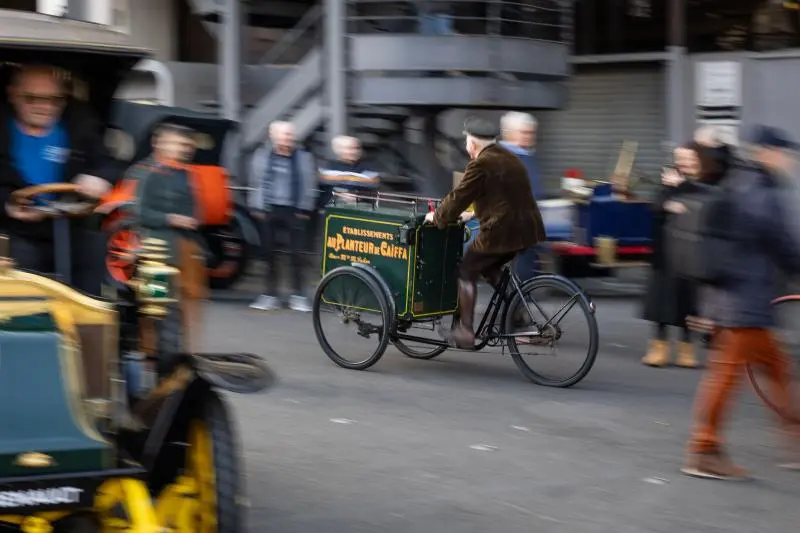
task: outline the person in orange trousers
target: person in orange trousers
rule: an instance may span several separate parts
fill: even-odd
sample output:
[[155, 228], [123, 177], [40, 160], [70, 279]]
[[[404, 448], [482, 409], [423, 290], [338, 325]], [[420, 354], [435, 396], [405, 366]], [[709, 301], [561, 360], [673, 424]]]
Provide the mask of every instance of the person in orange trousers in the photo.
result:
[[[723, 184], [729, 188], [728, 218], [730, 234], [725, 255], [724, 274], [717, 285], [704, 287], [701, 302], [704, 317], [715, 326], [713, 346], [708, 367], [697, 394], [694, 425], [688, 446], [688, 456], [682, 472], [690, 476], [729, 480], [747, 478], [747, 472], [732, 462], [725, 450], [720, 428], [730, 409], [731, 400], [747, 364], [764, 372], [770, 381], [770, 400], [789, 435], [795, 437], [799, 435], [800, 419], [791, 398], [790, 387], [792, 378], [787, 359], [770, 329], [776, 324], [771, 301], [781, 289], [776, 272], [781, 271], [790, 274], [800, 273], [800, 234], [793, 223], [797, 207], [786, 201], [784, 178], [791, 176], [795, 167], [789, 150], [800, 148], [780, 130], [762, 127], [757, 130], [752, 140], [756, 146], [755, 165], [738, 167], [725, 177]], [[793, 438], [792, 442], [800, 453], [800, 442]], [[797, 463], [785, 465], [795, 467]]]
[[[747, 471], [733, 464], [723, 451], [723, 442], [720, 432], [721, 425], [730, 408], [737, 386], [742, 380], [746, 365], [750, 365], [754, 370], [763, 372], [770, 381], [769, 400], [773, 405], [787, 434], [791, 437], [797, 433], [799, 419], [796, 413], [791, 392], [792, 379], [789, 358], [784, 354], [770, 330], [762, 328], [724, 328], [715, 333], [714, 350], [710, 353], [708, 370], [701, 383], [696, 403], [696, 419], [689, 447], [691, 457], [683, 471], [688, 475], [721, 479], [747, 477]], [[796, 469], [795, 462], [785, 464]]]

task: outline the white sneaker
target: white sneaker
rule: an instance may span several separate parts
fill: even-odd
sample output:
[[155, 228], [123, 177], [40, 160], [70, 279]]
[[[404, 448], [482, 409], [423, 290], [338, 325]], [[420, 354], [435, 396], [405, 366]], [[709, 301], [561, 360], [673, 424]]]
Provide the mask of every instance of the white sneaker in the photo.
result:
[[300, 312], [311, 312], [312, 310], [311, 306], [307, 298], [303, 296], [298, 295], [294, 295], [289, 298], [289, 305], [290, 309]]
[[278, 298], [266, 294], [262, 294], [252, 303], [249, 305], [250, 309], [262, 311], [270, 311], [277, 310], [281, 309], [281, 304]]

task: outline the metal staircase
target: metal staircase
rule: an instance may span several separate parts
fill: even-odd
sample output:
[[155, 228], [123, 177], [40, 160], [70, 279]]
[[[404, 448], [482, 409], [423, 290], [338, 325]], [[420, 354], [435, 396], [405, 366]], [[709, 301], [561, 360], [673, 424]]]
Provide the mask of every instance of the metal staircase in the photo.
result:
[[299, 139], [303, 140], [321, 125], [324, 113], [320, 93], [323, 80], [323, 65], [321, 48], [315, 47], [303, 59], [292, 72], [286, 75], [272, 91], [262, 97], [253, 110], [244, 118], [242, 126], [244, 149], [248, 150], [265, 139], [270, 123], [278, 119], [302, 118], [305, 131], [297, 133]]
[[[448, 189], [452, 180], [436, 149], [437, 138], [436, 117], [447, 108], [554, 109], [564, 106], [567, 96], [564, 82], [570, 73], [569, 61], [572, 21], [570, 0], [554, 0], [523, 4], [508, 0], [485, 1], [482, 11], [474, 12], [477, 2], [433, 0], [425, 3], [378, 0], [342, 0], [347, 2], [348, 94], [347, 110], [349, 130], [361, 139], [367, 155], [386, 169], [420, 178], [419, 188], [432, 195]], [[312, 43], [302, 60], [248, 111], [242, 120], [243, 150], [250, 151], [266, 138], [269, 125], [273, 120], [290, 120], [296, 124], [298, 140], [314, 147], [325, 143], [321, 133], [329, 114], [324, 88], [326, 63], [321, 36], [323, 11], [320, 5], [310, 6], [297, 23], [261, 60], [263, 66], [284, 66], [280, 59], [291, 49], [296, 57], [300, 43]], [[224, 6], [213, 0], [190, 0], [204, 20]], [[423, 124], [413, 132], [413, 123]]]

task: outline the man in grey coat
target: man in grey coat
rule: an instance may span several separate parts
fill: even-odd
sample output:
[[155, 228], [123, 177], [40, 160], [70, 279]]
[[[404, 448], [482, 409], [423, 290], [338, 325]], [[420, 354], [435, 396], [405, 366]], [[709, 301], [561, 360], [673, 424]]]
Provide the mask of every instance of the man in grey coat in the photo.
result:
[[307, 313], [311, 308], [303, 290], [303, 269], [302, 244], [306, 238], [306, 224], [315, 205], [318, 182], [318, 172], [312, 154], [296, 147], [294, 126], [288, 122], [273, 122], [269, 129], [270, 143], [262, 146], [253, 155], [250, 166], [249, 181], [251, 189], [248, 198], [248, 203], [253, 215], [259, 222], [263, 250], [267, 267], [264, 293], [249, 307], [259, 310], [273, 310], [281, 307], [278, 291], [279, 277], [276, 241], [277, 232], [284, 229], [289, 235], [288, 245], [292, 263], [292, 294], [289, 299], [289, 308]]

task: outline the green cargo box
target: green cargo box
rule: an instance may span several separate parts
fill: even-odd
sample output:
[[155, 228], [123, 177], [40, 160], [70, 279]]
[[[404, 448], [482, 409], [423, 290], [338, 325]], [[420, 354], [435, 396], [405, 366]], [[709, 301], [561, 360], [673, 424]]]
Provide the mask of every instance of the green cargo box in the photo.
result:
[[[398, 317], [402, 320], [419, 320], [455, 313], [457, 306], [457, 268], [462, 256], [465, 232], [462, 226], [453, 224], [442, 230], [424, 222], [424, 215], [415, 214], [409, 209], [352, 205], [330, 207], [326, 210], [322, 270], [323, 276], [338, 267], [359, 264], [374, 268], [387, 285], [394, 301]], [[363, 310], [378, 311], [373, 295], [365, 294], [358, 304]], [[323, 299], [327, 304], [338, 304], [335, 294], [346, 294], [348, 287], [327, 292]]]

